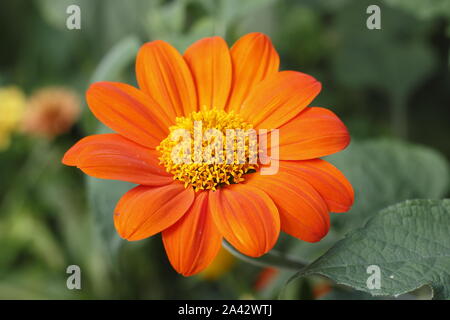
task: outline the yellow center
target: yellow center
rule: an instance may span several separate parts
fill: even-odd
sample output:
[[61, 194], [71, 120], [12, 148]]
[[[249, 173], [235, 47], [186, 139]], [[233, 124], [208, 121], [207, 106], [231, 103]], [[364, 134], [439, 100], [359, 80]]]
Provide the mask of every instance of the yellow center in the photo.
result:
[[174, 179], [184, 182], [185, 188], [192, 186], [195, 191], [204, 190], [215, 190], [222, 186], [242, 182], [246, 173], [254, 172], [258, 165], [255, 160], [257, 152], [257, 142], [251, 134], [253, 126], [247, 123], [239, 116], [233, 112], [228, 113], [222, 110], [213, 109], [206, 111], [194, 112], [186, 117], [178, 117], [174, 126], [170, 127], [170, 133], [160, 144], [157, 149], [160, 153], [159, 162], [166, 167], [166, 171], [174, 175]]

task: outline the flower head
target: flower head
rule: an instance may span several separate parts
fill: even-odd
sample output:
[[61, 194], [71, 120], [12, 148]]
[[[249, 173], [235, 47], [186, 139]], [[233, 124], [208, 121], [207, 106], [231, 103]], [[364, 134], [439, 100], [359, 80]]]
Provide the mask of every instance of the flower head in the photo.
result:
[[24, 110], [26, 102], [26, 98], [23, 92], [17, 87], [13, 86], [9, 87], [0, 88], [0, 110], [1, 114], [0, 119], [0, 150], [6, 149], [9, 145], [10, 141], [10, 136], [11, 132], [15, 130], [22, 117]]
[[29, 100], [26, 113], [22, 122], [22, 130], [27, 133], [48, 138], [52, 138], [68, 131], [78, 118], [80, 111], [80, 106], [79, 99], [76, 94], [69, 89], [61, 87], [48, 87], [39, 90], [32, 95]]
[[268, 37], [260, 33], [251, 33], [242, 37], [230, 49], [221, 37], [206, 38], [196, 42], [182, 55], [168, 43], [159, 40], [143, 44], [137, 56], [136, 73], [139, 89], [122, 83], [112, 82], [94, 83], [87, 92], [87, 102], [94, 115], [117, 133], [88, 136], [77, 143], [64, 156], [63, 163], [79, 168], [87, 174], [98, 178], [121, 180], [139, 184], [121, 198], [114, 212], [114, 224], [120, 236], [131, 241], [143, 239], [161, 232], [165, 248], [172, 266], [180, 273], [186, 276], [195, 274], [205, 269], [219, 253], [223, 237], [243, 254], [257, 258], [272, 249], [282, 231], [305, 241], [316, 242], [326, 235], [330, 226], [329, 212], [346, 212], [353, 204], [353, 191], [349, 182], [334, 166], [318, 158], [343, 150], [350, 140], [347, 129], [335, 114], [327, 109], [308, 106], [321, 90], [321, 84], [311, 76], [296, 71], [279, 71], [279, 58]]

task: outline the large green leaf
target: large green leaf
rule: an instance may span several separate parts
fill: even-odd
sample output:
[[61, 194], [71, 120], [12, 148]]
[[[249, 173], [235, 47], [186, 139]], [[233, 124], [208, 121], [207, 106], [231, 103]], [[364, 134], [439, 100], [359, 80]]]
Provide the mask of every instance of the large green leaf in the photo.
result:
[[[444, 200], [411, 200], [386, 208], [373, 217], [364, 227], [350, 233], [335, 245], [325, 254], [307, 267], [299, 272], [295, 277], [318, 274], [328, 277], [340, 284], [344, 284], [373, 295], [396, 296], [413, 290], [427, 284], [432, 286], [435, 299], [450, 299], [450, 199]], [[369, 289], [367, 283], [370, 274], [366, 269], [373, 265], [379, 266], [381, 273], [381, 288]]]
[[449, 181], [449, 171], [447, 161], [442, 155], [430, 148], [394, 140], [381, 139], [383, 140], [370, 140], [361, 142], [353, 141], [349, 148], [342, 152], [327, 158], [332, 163], [344, 173], [352, 184], [355, 191], [355, 202], [351, 211], [344, 214], [332, 215], [333, 225], [344, 232], [361, 226], [374, 213], [388, 206], [404, 200], [417, 198], [434, 199], [444, 198], [448, 191]]

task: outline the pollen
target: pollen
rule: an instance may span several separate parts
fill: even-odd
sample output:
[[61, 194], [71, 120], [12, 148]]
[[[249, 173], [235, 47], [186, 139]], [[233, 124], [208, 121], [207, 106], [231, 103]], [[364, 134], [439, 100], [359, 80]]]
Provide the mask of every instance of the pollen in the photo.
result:
[[258, 166], [257, 161], [257, 143], [256, 132], [251, 124], [247, 123], [237, 114], [233, 112], [226, 112], [215, 108], [206, 111], [194, 112], [186, 117], [178, 117], [174, 126], [169, 128], [170, 132], [157, 148], [160, 153], [160, 164], [164, 165], [167, 172], [173, 174], [174, 180], [182, 181], [185, 187], [193, 186], [194, 191], [207, 190], [216, 190], [221, 187], [242, 182], [246, 174], [255, 172]]

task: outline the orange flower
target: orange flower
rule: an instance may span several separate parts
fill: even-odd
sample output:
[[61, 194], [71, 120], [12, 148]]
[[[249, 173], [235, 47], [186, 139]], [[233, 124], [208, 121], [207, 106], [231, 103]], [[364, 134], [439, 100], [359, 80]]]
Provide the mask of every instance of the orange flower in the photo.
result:
[[[187, 276], [195, 274], [206, 268], [216, 257], [223, 237], [243, 254], [254, 257], [260, 256], [271, 250], [278, 238], [280, 230], [305, 241], [316, 242], [326, 235], [330, 226], [329, 212], [345, 212], [353, 204], [353, 190], [346, 178], [334, 166], [318, 158], [343, 150], [349, 143], [350, 138], [347, 129], [334, 113], [321, 107], [307, 107], [321, 90], [321, 84], [311, 76], [295, 71], [279, 71], [279, 58], [268, 37], [260, 33], [251, 33], [240, 38], [230, 50], [221, 37], [206, 38], [194, 43], [182, 56], [168, 43], [159, 40], [144, 44], [137, 55], [136, 72], [139, 89], [122, 83], [110, 82], [95, 83], [87, 91], [87, 102], [94, 115], [117, 133], [88, 136], [77, 143], [63, 157], [63, 164], [78, 167], [87, 174], [98, 178], [128, 181], [139, 185], [125, 194], [117, 205], [114, 215], [115, 226], [120, 236], [131, 241], [143, 239], [161, 232], [166, 252], [173, 267], [180, 273]], [[279, 171], [273, 175], [260, 175], [262, 164], [238, 163], [177, 163], [171, 157], [176, 150], [174, 145], [176, 129], [183, 129], [195, 134], [196, 121], [202, 121], [202, 133], [211, 128], [223, 133], [228, 129], [279, 129], [279, 143], [271, 143], [279, 149], [279, 156], [272, 155], [272, 161], [279, 161]], [[208, 147], [201, 143], [188, 160], [194, 159]]]
[[50, 139], [66, 132], [70, 129], [79, 116], [80, 110], [79, 99], [76, 94], [67, 88], [61, 87], [46, 87], [34, 93], [29, 100], [27, 109], [22, 122], [22, 131], [33, 135], [45, 137]]
[[279, 270], [271, 267], [266, 267], [259, 273], [256, 280], [254, 285], [254, 289], [257, 291], [261, 291], [268, 287], [269, 284], [276, 278], [279, 273]]

